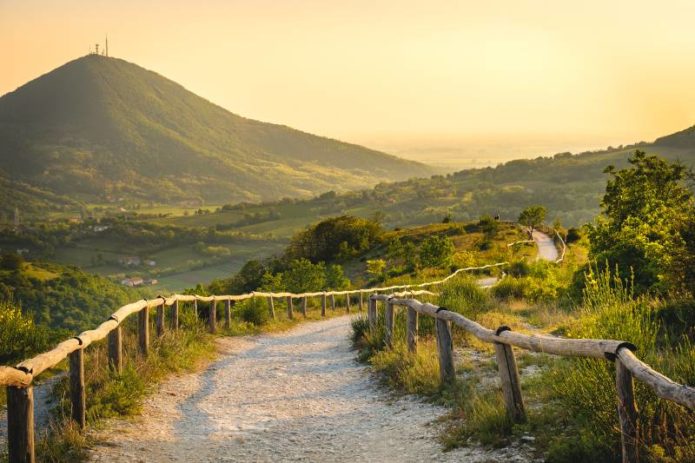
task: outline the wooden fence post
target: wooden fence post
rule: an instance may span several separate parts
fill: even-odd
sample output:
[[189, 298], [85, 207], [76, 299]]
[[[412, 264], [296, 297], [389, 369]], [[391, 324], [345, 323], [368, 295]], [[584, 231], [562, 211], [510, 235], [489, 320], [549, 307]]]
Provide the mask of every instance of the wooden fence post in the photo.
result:
[[637, 410], [634, 398], [633, 383], [633, 377], [631, 373], [618, 358], [615, 359], [616, 375], [616, 384], [618, 403], [618, 413], [620, 424], [621, 436], [622, 458], [622, 463], [633, 463], [639, 461], [639, 457], [637, 441], [638, 437], [637, 418]]
[[194, 302], [194, 312], [196, 316], [196, 320], [199, 316], [198, 311], [198, 300], [196, 299], [192, 302]]
[[324, 317], [326, 316], [327, 300], [327, 296], [325, 292], [324, 292], [322, 296], [321, 307], [321, 316]]
[[362, 312], [364, 308], [363, 303], [363, 294], [360, 290], [359, 297], [359, 311]]
[[331, 294], [330, 299], [331, 305], [331, 309], [334, 310], [336, 309], [335, 296], [334, 294]]
[[7, 386], [7, 415], [8, 429], [7, 433], [8, 441], [8, 455], [10, 463], [35, 463], [34, 436], [34, 409], [33, 388], [31, 385], [25, 388], [21, 388], [12, 386]]
[[374, 298], [370, 297], [368, 303], [368, 319], [369, 327], [372, 332], [376, 329], [377, 319], [377, 310], [376, 306], [377, 302]]
[[273, 320], [277, 319], [276, 318], [276, 315], [274, 305], [274, 301], [272, 296], [268, 297], [268, 302], [269, 306], [270, 314]]
[[[502, 389], [508, 416], [515, 423], [522, 423], [526, 421], [526, 416], [520, 384], [520, 379], [516, 362], [512, 346], [506, 344], [495, 342], [495, 346], [496, 358], [500, 375]], [[505, 325], [497, 329], [496, 333], [498, 336], [501, 332], [509, 330]]]
[[149, 307], [144, 307], [138, 314], [138, 339], [139, 351], [143, 356], [147, 356], [149, 353]]
[[71, 410], [71, 416], [81, 431], [86, 428], [86, 400], [85, 391], [84, 368], [84, 349], [79, 349], [69, 354], [69, 376], [70, 388]]
[[348, 294], [346, 296], [346, 313], [350, 313], [351, 307], [351, 299], [350, 301], [351, 296], [352, 295]]
[[287, 307], [287, 316], [289, 320], [293, 319], [293, 303], [291, 295], [286, 297]]
[[302, 298], [302, 306], [301, 311], [302, 309], [302, 314], [305, 318], [307, 315], [307, 305], [308, 303], [307, 298], [306, 296]]
[[232, 319], [231, 313], [232, 301], [228, 299], [226, 300], [225, 301], [225, 328], [230, 330], [231, 326], [231, 317]]
[[455, 378], [455, 371], [453, 359], [453, 348], [450, 323], [446, 320], [436, 318], [436, 341], [437, 345], [440, 370], [440, 379], [442, 384], [445, 384], [453, 382]]
[[389, 299], [386, 303], [385, 312], [385, 344], [390, 347], [392, 347], [393, 341], [394, 325], [394, 306]]
[[209, 311], [208, 323], [209, 327], [209, 333], [215, 334], [217, 330], [216, 324], [217, 320], [217, 314], [216, 310], [217, 302], [214, 297], [210, 304]]
[[165, 307], [163, 303], [162, 305], [158, 306], [156, 312], [156, 334], [158, 338], [164, 335], [165, 329]]
[[119, 324], [116, 328], [111, 331], [108, 336], [108, 350], [109, 364], [112, 369], [119, 374], [122, 373], [123, 363], [123, 347], [122, 336], [123, 330], [121, 325]]
[[172, 306], [171, 323], [171, 329], [174, 330], [178, 330], [179, 326], [179, 302], [177, 299]]
[[408, 351], [412, 353], [417, 353], [418, 336], [418, 314], [416, 310], [410, 307], [407, 307], [407, 341]]

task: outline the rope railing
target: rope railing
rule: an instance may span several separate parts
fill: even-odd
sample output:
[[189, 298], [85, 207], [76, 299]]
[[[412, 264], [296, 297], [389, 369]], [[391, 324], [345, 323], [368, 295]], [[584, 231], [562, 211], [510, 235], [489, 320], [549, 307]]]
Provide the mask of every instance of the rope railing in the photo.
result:
[[618, 412], [621, 430], [621, 439], [623, 463], [639, 461], [637, 442], [637, 411], [633, 388], [633, 377], [650, 387], [658, 397], [674, 402], [695, 411], [695, 387], [679, 384], [651, 368], [634, 354], [637, 346], [627, 341], [599, 339], [571, 339], [545, 335], [516, 333], [506, 326], [500, 326], [495, 330], [484, 327], [460, 314], [435, 305], [393, 295], [371, 295], [367, 313], [370, 330], [374, 330], [378, 317], [377, 301], [383, 301], [384, 343], [391, 347], [395, 325], [395, 307], [407, 307], [406, 343], [410, 352], [416, 352], [418, 340], [418, 314], [426, 315], [436, 319], [436, 339], [440, 370], [440, 382], [449, 383], [455, 380], [451, 324], [456, 325], [480, 340], [494, 345], [505, 404], [509, 418], [518, 423], [527, 421], [518, 372], [512, 346], [531, 351], [567, 357], [578, 357], [604, 359], [615, 363]]

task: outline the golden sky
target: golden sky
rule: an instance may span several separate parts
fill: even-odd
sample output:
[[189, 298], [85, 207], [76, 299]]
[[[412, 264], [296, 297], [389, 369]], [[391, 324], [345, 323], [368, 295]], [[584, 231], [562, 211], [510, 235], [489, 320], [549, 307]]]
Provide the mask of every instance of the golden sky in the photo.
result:
[[148, 0], [0, 0], [0, 95], [12, 90], [29, 80], [87, 52], [90, 45], [109, 35], [111, 54], [158, 72], [233, 112], [256, 119], [286, 124], [309, 132], [356, 141], [386, 137], [552, 137], [623, 142], [648, 140], [695, 124], [695, 1], [522, 1], [292, 0], [198, 1]]

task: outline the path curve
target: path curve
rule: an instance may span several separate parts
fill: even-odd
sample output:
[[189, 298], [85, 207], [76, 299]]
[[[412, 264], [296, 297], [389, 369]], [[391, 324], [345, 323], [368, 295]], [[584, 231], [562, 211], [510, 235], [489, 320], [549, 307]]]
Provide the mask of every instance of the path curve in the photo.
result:
[[538, 249], [538, 259], [554, 262], [558, 260], [559, 254], [556, 246], [553, 239], [546, 234], [535, 229], [532, 233], [532, 237], [536, 244]]
[[357, 363], [349, 341], [350, 317], [345, 316], [316, 322], [306, 323], [284, 333], [219, 339], [221, 356], [203, 372], [175, 377], [163, 383], [157, 392], [146, 400], [142, 416], [131, 420], [112, 420], [100, 431], [94, 431], [100, 444], [90, 451], [92, 462], [155, 462], [184, 461], [188, 463], [215, 461], [299, 461], [318, 462], [413, 461], [522, 462], [528, 460], [518, 448], [487, 450], [469, 448], [443, 453], [436, 439], [438, 424], [433, 422], [447, 410], [410, 398], [394, 398], [381, 388], [367, 367]]

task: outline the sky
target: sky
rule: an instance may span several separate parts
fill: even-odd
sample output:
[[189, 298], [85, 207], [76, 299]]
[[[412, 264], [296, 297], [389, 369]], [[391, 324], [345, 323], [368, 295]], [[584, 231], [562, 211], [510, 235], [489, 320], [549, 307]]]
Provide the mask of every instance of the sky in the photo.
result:
[[571, 146], [599, 146], [648, 140], [695, 124], [695, 33], [692, 26], [695, 1], [535, 1], [521, 0], [487, 1], [329, 0], [167, 1], [0, 0], [0, 95], [13, 90], [29, 80], [82, 55], [108, 34], [110, 54], [156, 71], [226, 109], [250, 118], [285, 124], [311, 133], [382, 146], [447, 140], [522, 143], [526, 140]]

